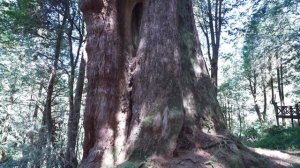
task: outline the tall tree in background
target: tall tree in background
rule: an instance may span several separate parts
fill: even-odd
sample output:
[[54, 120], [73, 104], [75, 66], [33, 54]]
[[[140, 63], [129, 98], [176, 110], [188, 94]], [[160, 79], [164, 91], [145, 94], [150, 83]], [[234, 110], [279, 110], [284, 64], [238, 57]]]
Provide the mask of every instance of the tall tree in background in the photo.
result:
[[225, 11], [224, 0], [207, 0], [203, 1], [197, 0], [195, 4], [196, 4], [196, 9], [197, 22], [201, 29], [203, 34], [204, 34], [207, 49], [207, 53], [211, 69], [210, 76], [211, 74], [212, 81], [214, 85], [216, 93], [217, 95], [218, 79], [218, 65], [219, 53], [221, 37], [222, 27]]
[[[81, 14], [77, 7], [77, 2], [68, 1], [68, 17], [69, 27], [67, 31], [67, 38], [69, 50], [69, 59], [70, 71], [68, 80], [69, 96], [69, 113], [67, 133], [67, 145], [65, 155], [65, 168], [70, 167], [77, 167], [78, 163], [77, 159], [76, 150], [77, 139], [79, 130], [79, 125], [81, 106], [83, 91], [85, 75], [85, 69], [86, 65], [85, 61], [83, 57], [83, 53], [81, 53], [81, 49], [83, 44], [84, 36], [84, 29], [85, 29]], [[74, 35], [72, 34], [76, 34], [78, 38], [75, 44], [77, 45], [76, 54], [73, 53], [74, 39]], [[80, 60], [78, 77], [76, 78], [76, 71], [78, 63]], [[77, 81], [75, 91], [74, 90], [75, 78]], [[81, 54], [81, 59], [79, 58]]]
[[[67, 8], [64, 8], [63, 11], [62, 21], [58, 20], [59, 23], [57, 24], [59, 25], [56, 31], [57, 36], [56, 39], [55, 49], [53, 59], [53, 63], [51, 72], [50, 77], [48, 81], [47, 88], [47, 92], [44, 115], [45, 113], [45, 124], [47, 127], [49, 141], [53, 143], [55, 138], [55, 131], [53, 123], [52, 114], [52, 100], [53, 96], [54, 86], [57, 76], [57, 72], [59, 60], [61, 52], [61, 48], [63, 39], [64, 32], [64, 28], [66, 24], [68, 13], [66, 12], [68, 12]], [[62, 5], [67, 7], [67, 5], [63, 3]], [[67, 1], [62, 1], [65, 2]]]
[[[299, 3], [287, 0], [274, 1], [262, 1], [254, 5], [254, 11], [246, 31], [242, 56], [243, 60], [243, 68], [246, 76], [249, 82], [249, 89], [252, 95], [254, 102], [254, 108], [258, 116], [259, 121], [262, 122], [266, 121], [267, 95], [267, 89], [271, 84], [272, 96], [271, 102], [276, 109], [277, 104], [275, 101], [274, 82], [277, 82], [277, 88], [279, 100], [281, 106], [285, 105], [285, 101], [284, 86], [294, 80], [293, 74], [297, 74], [294, 68], [297, 61], [297, 54], [299, 54], [299, 42], [295, 39], [299, 37], [299, 33], [296, 33], [300, 26], [296, 20], [299, 19], [299, 14], [297, 14], [297, 7]], [[259, 108], [259, 96], [263, 97], [262, 101], [263, 103], [263, 108]], [[275, 31], [269, 31], [271, 30], [277, 30]]]
[[[243, 49], [243, 67], [245, 79], [248, 81], [248, 87], [247, 87], [250, 91], [254, 104], [254, 109], [257, 115], [259, 121], [262, 126], [263, 123], [265, 118], [266, 112], [266, 104], [267, 106], [266, 98], [266, 86], [265, 81], [267, 80], [262, 76], [265, 76], [264, 73], [266, 70], [266, 68], [259, 68], [265, 64], [260, 64], [258, 57], [252, 52], [252, 47], [257, 44], [255, 43], [253, 39], [254, 39], [253, 34], [255, 37], [255, 33], [251, 33], [246, 35], [246, 40], [249, 40]], [[263, 106], [263, 111], [261, 111], [261, 107], [259, 104], [259, 97], [261, 92], [263, 92], [264, 99]], [[253, 20], [251, 21], [254, 22], [251, 26], [251, 31], [258, 31], [255, 22], [257, 21]], [[264, 87], [260, 90], [259, 86], [263, 86]]]
[[[4, 31], [0, 35], [1, 54], [0, 71], [13, 79], [1, 80], [4, 85], [8, 84], [12, 85], [11, 89], [0, 89], [1, 95], [12, 93], [11, 113], [7, 117], [0, 115], [0, 118], [6, 117], [9, 124], [4, 123], [0, 123], [2, 128], [2, 124], [4, 124], [4, 128], [9, 136], [8, 141], [2, 141], [6, 139], [6, 133], [0, 137], [1, 144], [0, 148], [5, 160], [4, 166], [12, 167], [16, 166], [21, 167], [31, 166], [40, 167], [46, 166], [53, 167], [58, 165], [67, 166], [67, 164], [76, 165], [77, 159], [81, 157], [80, 144], [81, 138], [77, 136], [80, 129], [78, 125], [80, 121], [80, 112], [85, 70], [85, 63], [82, 57], [81, 51], [84, 34], [84, 28], [77, 2], [72, 2], [68, 0], [60, 1], [46, 0], [48, 1], [32, 0], [25, 0], [13, 1], [5, 0], [1, 5], [0, 29]], [[10, 76], [11, 66], [14, 66], [14, 74]], [[0, 101], [6, 101], [6, 97], [0, 96]], [[22, 158], [18, 154], [19, 150], [23, 151]], [[7, 113], [4, 108], [3, 114]], [[18, 113], [23, 115], [12, 115]], [[79, 61], [81, 65], [79, 69]]]
[[[245, 155], [245, 148], [228, 136], [214, 91], [214, 87], [209, 76], [201, 51], [193, 15], [192, 0], [150, 0], [146, 1], [136, 0], [119, 1], [115, 0], [104, 1], [82, 0], [81, 5], [87, 27], [87, 48], [88, 58], [87, 67], [88, 89], [84, 122], [85, 134], [83, 159], [81, 167], [109, 167], [120, 164], [125, 167], [140, 167], [143, 161], [157, 157], [162, 157], [166, 159], [165, 163], [158, 159], [156, 163], [163, 167], [172, 167], [179, 166], [172, 162], [167, 162], [170, 158], [181, 156], [197, 158], [198, 154], [192, 152], [199, 150], [207, 150], [214, 151], [218, 149], [218, 144], [224, 140], [233, 146], [222, 148], [226, 154], [232, 147], [238, 151], [230, 154], [240, 159]], [[247, 166], [256, 162], [254, 156], [238, 162], [240, 167]], [[189, 163], [179, 161], [182, 166], [198, 167], [202, 166], [200, 162], [196, 161]], [[225, 165], [229, 165], [230, 159], [223, 160], [226, 157], [212, 156], [218, 158], [219, 163], [223, 161]]]

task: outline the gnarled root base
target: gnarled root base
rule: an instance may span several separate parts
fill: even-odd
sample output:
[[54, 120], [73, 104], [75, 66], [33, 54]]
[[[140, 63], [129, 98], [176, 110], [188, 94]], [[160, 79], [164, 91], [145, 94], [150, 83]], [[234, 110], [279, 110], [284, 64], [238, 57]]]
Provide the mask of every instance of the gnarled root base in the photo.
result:
[[215, 167], [242, 168], [275, 168], [286, 167], [286, 165], [282, 165], [277, 163], [270, 158], [258, 154], [246, 147], [238, 141], [237, 142], [236, 138], [229, 135], [228, 137], [220, 136], [216, 136], [214, 141], [207, 142], [207, 145], [200, 149], [196, 149], [177, 151], [174, 157], [170, 158], [159, 156], [152, 156], [145, 160], [136, 160], [134, 158], [118, 166], [118, 168], [168, 168], [196, 168]]

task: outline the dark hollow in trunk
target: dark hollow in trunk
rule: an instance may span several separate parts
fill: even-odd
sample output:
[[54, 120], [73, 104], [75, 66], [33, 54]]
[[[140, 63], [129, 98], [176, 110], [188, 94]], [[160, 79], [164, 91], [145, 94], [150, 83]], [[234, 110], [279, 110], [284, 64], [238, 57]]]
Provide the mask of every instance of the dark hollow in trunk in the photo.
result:
[[132, 43], [135, 49], [137, 49], [140, 38], [140, 29], [142, 16], [143, 10], [143, 3], [137, 3], [133, 9], [132, 14], [131, 30], [132, 36]]

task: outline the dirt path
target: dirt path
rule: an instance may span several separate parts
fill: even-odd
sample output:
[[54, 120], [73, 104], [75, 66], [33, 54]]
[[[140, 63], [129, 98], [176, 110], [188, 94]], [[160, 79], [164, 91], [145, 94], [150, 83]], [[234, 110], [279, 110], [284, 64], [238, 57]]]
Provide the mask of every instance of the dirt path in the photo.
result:
[[283, 166], [287, 167], [291, 167], [300, 168], [300, 150], [294, 151], [285, 151], [273, 150], [258, 148], [249, 148], [253, 151], [260, 154], [261, 155], [271, 158], [277, 163]]

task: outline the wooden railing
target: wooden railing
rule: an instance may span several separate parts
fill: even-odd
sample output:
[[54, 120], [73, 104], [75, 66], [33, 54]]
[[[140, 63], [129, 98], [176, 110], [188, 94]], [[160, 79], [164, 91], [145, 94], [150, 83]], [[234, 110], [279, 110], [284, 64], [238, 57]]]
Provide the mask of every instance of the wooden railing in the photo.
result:
[[279, 118], [283, 118], [281, 119], [287, 118], [291, 119], [292, 127], [294, 127], [294, 120], [296, 119], [298, 122], [299, 127], [300, 125], [300, 121], [299, 123], [300, 117], [300, 109], [299, 104], [297, 104], [294, 106], [277, 106], [277, 104], [275, 104], [275, 109], [277, 125], [279, 126]]

